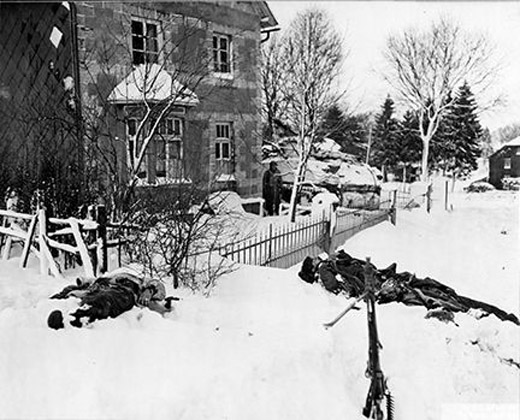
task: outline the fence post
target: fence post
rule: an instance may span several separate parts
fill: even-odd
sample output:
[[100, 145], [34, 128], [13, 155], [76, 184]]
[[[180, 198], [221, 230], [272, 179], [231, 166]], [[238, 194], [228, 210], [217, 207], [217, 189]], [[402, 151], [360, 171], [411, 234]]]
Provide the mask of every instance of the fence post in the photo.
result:
[[108, 270], [108, 266], [107, 237], [107, 218], [106, 207], [103, 205], [98, 205], [96, 209], [96, 221], [98, 225], [96, 232], [97, 264], [96, 270], [98, 275], [104, 273]]
[[426, 194], [426, 209], [429, 214], [431, 210], [431, 201], [432, 187], [432, 183], [428, 184]]
[[391, 205], [389, 213], [391, 223], [395, 226], [396, 224], [397, 201], [397, 190], [394, 190], [392, 194], [392, 198]]
[[[93, 275], [95, 276], [97, 274], [98, 264], [98, 254], [97, 250], [89, 246], [92, 244], [96, 244], [96, 235], [97, 237], [96, 231], [89, 230], [87, 234], [87, 250], [88, 256], [90, 260], [94, 271]], [[92, 205], [89, 205], [87, 211], [87, 219], [93, 222], [97, 221], [96, 220], [96, 206]]]
[[269, 264], [271, 261], [273, 250], [273, 225], [271, 222], [269, 225], [269, 243], [267, 261]]
[[444, 200], [445, 207], [445, 211], [448, 211], [449, 209], [448, 197], [449, 195], [449, 182], [447, 179], [445, 182]]
[[47, 233], [47, 224], [45, 210], [44, 208], [38, 208], [39, 230], [39, 234], [38, 238], [39, 242], [39, 249], [40, 269], [40, 273], [44, 275], [48, 275], [49, 269], [49, 263], [47, 259], [47, 255], [44, 252], [44, 247], [46, 246], [45, 241], [45, 237]]

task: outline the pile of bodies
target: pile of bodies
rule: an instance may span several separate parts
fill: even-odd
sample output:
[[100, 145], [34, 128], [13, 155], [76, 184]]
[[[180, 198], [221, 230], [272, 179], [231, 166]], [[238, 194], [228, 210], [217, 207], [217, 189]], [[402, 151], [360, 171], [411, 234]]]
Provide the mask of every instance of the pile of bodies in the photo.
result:
[[[459, 295], [451, 288], [435, 280], [428, 277], [421, 279], [408, 272], [397, 273], [395, 263], [388, 267], [380, 270], [373, 266], [375, 273], [375, 283], [377, 302], [381, 304], [392, 302], [400, 302], [406, 305], [415, 306], [423, 306], [429, 310], [440, 310], [445, 313], [466, 312], [472, 309], [478, 311], [482, 317], [493, 314], [503, 321], [510, 321], [520, 326], [520, 320], [513, 314], [508, 313], [492, 305]], [[344, 293], [351, 297], [359, 297], [365, 290], [365, 266], [367, 262], [355, 258], [340, 250], [334, 257], [324, 260], [317, 258], [307, 257], [304, 261], [299, 275], [301, 279], [309, 283], [313, 283], [319, 280], [326, 289], [333, 293]]]

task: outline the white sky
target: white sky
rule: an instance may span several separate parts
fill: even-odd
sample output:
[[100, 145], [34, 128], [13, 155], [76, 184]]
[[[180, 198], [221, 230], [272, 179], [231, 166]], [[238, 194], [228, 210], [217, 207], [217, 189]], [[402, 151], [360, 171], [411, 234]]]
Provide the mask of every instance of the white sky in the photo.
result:
[[513, 122], [520, 122], [520, 1], [482, 1], [445, 2], [431, 1], [316, 1], [312, 2], [296, 1], [269, 1], [268, 3], [283, 30], [299, 12], [312, 5], [326, 10], [345, 39], [345, 49], [350, 50], [350, 54], [344, 65], [342, 85], [350, 87], [347, 98], [351, 107], [358, 111], [378, 111], [388, 93], [396, 100], [390, 88], [376, 70], [381, 68], [382, 53], [388, 35], [416, 25], [428, 25], [430, 21], [441, 15], [447, 16], [468, 30], [484, 33], [495, 46], [495, 52], [501, 64], [501, 71], [497, 78], [494, 95], [499, 94], [505, 98], [504, 105], [481, 115], [481, 122], [492, 130]]

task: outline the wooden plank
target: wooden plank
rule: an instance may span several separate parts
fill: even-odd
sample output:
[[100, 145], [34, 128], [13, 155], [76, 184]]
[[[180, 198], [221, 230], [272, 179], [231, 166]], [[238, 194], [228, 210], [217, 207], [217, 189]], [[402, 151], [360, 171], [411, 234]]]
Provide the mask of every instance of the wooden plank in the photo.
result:
[[31, 220], [34, 216], [34, 215], [22, 213], [15, 212], [10, 210], [0, 210], [0, 216], [1, 216], [18, 219]]
[[31, 249], [31, 245], [35, 234], [37, 221], [37, 215], [34, 215], [29, 227], [27, 234], [27, 237], [25, 241], [21, 256], [20, 263], [20, 268], [25, 268], [27, 264], [29, 254]]
[[75, 219], [69, 219], [69, 221], [76, 243], [82, 262], [85, 272], [86, 277], [95, 277], [94, 272], [93, 266], [89, 256], [88, 250], [82, 237], [79, 228], [78, 221]]
[[67, 225], [71, 224], [71, 221], [74, 221], [77, 225], [81, 225], [82, 230], [93, 230], [97, 229], [98, 225], [97, 223], [91, 220], [85, 220], [73, 218], [64, 219], [54, 218], [49, 218], [49, 223], [60, 225]]
[[74, 254], [78, 253], [79, 252], [77, 248], [71, 245], [62, 243], [59, 242], [47, 237], [47, 242], [50, 247], [57, 249]]
[[49, 267], [49, 262], [44, 253], [43, 249], [47, 246], [45, 242], [46, 232], [47, 227], [46, 224], [46, 217], [44, 209], [38, 209], [39, 233], [38, 240], [39, 244], [40, 266], [40, 272], [44, 275], [48, 275]]
[[12, 237], [10, 236], [8, 236], [5, 244], [4, 245], [3, 253], [2, 258], [5, 260], [9, 259], [11, 250], [12, 242]]
[[48, 237], [53, 237], [63, 235], [71, 235], [73, 234], [72, 229], [68, 228], [64, 228], [57, 231], [52, 232], [48, 234]]
[[[48, 265], [49, 270], [54, 277], [61, 278], [63, 277], [51, 253], [47, 243], [48, 238], [44, 234], [40, 238], [40, 258], [45, 259]], [[46, 272], [41, 274], [47, 274]]]
[[18, 239], [25, 240], [27, 236], [27, 232], [26, 232], [22, 230], [16, 230], [11, 228], [1, 227], [0, 228], [0, 234], [3, 234], [9, 237], [7, 238], [12, 240], [13, 236], [14, 237]]

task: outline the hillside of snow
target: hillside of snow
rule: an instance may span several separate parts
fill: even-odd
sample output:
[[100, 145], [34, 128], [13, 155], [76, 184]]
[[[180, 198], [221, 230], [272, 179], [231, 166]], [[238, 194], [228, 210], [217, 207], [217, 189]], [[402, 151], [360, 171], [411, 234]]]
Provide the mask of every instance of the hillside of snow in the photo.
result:
[[[367, 332], [365, 307], [351, 312], [331, 330], [325, 330], [321, 324], [334, 318], [346, 305], [346, 298], [329, 294], [318, 284], [309, 285], [297, 278], [298, 266], [285, 270], [245, 266], [221, 279], [214, 293], [208, 299], [182, 291], [170, 291], [181, 298], [173, 312], [163, 317], [146, 309], [135, 309], [115, 319], [100, 321], [85, 329], [50, 330], [46, 325], [46, 317], [52, 309], [73, 310], [77, 305], [75, 299], [60, 301], [47, 299], [67, 283], [39, 275], [36, 269], [20, 270], [15, 259], [0, 263], [0, 419], [180, 419], [185, 420], [222, 419], [235, 420], [296, 419], [360, 419], [370, 381], [364, 376], [367, 359]], [[520, 361], [520, 327], [492, 316], [478, 320], [469, 314], [455, 314], [456, 325], [425, 318], [426, 310], [394, 303], [378, 306], [378, 327], [382, 346], [381, 364], [396, 403], [395, 419], [520, 419], [520, 369], [510, 363]], [[453, 212], [445, 212], [440, 201], [435, 202], [430, 216], [420, 209], [398, 212], [397, 227], [386, 222], [358, 234], [344, 244], [345, 251], [359, 258], [369, 256], [379, 268], [397, 261], [399, 271], [410, 271], [421, 277], [430, 276], [454, 288], [461, 294], [491, 303], [518, 315], [520, 306], [519, 281], [518, 194], [495, 191], [483, 194], [459, 194], [452, 197]]]

